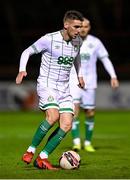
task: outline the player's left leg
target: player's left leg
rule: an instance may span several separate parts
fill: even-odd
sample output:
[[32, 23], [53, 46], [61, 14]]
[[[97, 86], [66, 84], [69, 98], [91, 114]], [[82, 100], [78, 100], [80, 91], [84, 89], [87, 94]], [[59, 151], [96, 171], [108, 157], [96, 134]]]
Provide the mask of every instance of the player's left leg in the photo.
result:
[[92, 139], [94, 128], [94, 122], [95, 124], [94, 119], [94, 109], [90, 109], [92, 110], [85, 110], [86, 112], [85, 128], [85, 138], [84, 145], [84, 149], [89, 152], [95, 152], [95, 150], [92, 145]]
[[[52, 165], [51, 164], [48, 160], [48, 157], [55, 149], [60, 143], [63, 139], [67, 133], [71, 128], [72, 116], [72, 114], [68, 113], [63, 113], [62, 115], [61, 113], [60, 123], [60, 127], [59, 127], [52, 133], [48, 139], [48, 140], [44, 148], [41, 152], [37, 158], [34, 162], [34, 166], [40, 168], [47, 169], [51, 169], [56, 168]], [[48, 162], [47, 163], [44, 161], [48, 161]]]
[[94, 152], [95, 150], [92, 145], [92, 138], [94, 129], [95, 119], [94, 121], [95, 113], [95, 89], [86, 89], [88, 90], [84, 91], [83, 98], [83, 108], [85, 112], [86, 117], [85, 120], [85, 134], [84, 149], [89, 152]]
[[80, 130], [80, 120], [78, 116], [79, 116], [80, 107], [82, 91], [81, 88], [80, 88], [72, 82], [71, 87], [70, 85], [70, 90], [72, 91], [70, 91], [73, 98], [74, 108], [74, 116], [72, 126], [71, 135], [72, 133], [73, 149], [74, 151], [78, 151], [81, 150], [81, 145]]
[[78, 117], [79, 112], [80, 108], [80, 104], [79, 103], [75, 103], [74, 106], [75, 106], [74, 111], [74, 116], [72, 126], [71, 135], [72, 133], [73, 143], [73, 150], [75, 151], [79, 151], [81, 148], [80, 132], [80, 121]]

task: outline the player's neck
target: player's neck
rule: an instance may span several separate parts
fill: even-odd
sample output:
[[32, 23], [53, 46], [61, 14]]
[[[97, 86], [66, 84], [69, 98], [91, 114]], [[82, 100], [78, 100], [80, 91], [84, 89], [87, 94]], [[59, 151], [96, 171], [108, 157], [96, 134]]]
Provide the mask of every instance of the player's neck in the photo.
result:
[[84, 42], [85, 39], [87, 39], [87, 35], [85, 36], [80, 36]]
[[71, 38], [70, 38], [65, 30], [61, 30], [61, 34], [64, 40], [64, 41], [68, 42], [71, 41]]

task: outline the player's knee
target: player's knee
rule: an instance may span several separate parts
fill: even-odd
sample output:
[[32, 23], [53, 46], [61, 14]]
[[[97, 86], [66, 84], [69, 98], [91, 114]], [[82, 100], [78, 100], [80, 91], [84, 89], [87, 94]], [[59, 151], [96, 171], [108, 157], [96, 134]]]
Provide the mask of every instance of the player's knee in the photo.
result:
[[69, 122], [66, 122], [60, 125], [61, 129], [62, 129], [66, 132], [70, 131], [72, 127], [72, 123], [68, 121]]
[[75, 105], [74, 114], [74, 118], [77, 118], [79, 115], [79, 109], [80, 111], [79, 105]]
[[74, 119], [76, 119], [78, 116], [79, 115], [75, 113], [74, 115]]
[[48, 110], [47, 110], [46, 114], [46, 118], [51, 125], [52, 125], [59, 120], [59, 113], [57, 109], [50, 109]]
[[86, 113], [88, 115], [86, 116], [90, 118], [93, 117], [95, 114], [95, 110], [93, 109], [88, 109]]

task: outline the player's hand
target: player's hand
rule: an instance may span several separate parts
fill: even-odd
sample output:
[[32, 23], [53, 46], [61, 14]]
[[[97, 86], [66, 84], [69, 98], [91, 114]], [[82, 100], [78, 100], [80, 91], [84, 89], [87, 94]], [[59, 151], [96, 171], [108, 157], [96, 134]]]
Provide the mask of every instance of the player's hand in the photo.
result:
[[21, 84], [21, 83], [23, 79], [23, 77], [26, 77], [27, 76], [27, 72], [26, 71], [23, 71], [19, 72], [16, 78], [16, 84]]
[[83, 77], [78, 77], [79, 84], [77, 85], [81, 88], [84, 88], [85, 87], [85, 83], [84, 82]]
[[111, 87], [114, 88], [114, 89], [119, 87], [119, 82], [117, 78], [112, 78], [111, 81]]

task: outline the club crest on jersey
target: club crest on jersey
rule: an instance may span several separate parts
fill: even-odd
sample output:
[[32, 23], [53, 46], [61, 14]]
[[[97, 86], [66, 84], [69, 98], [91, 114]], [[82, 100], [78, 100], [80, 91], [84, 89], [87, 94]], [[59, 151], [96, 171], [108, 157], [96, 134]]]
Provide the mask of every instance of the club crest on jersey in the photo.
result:
[[87, 62], [90, 58], [90, 54], [88, 53], [81, 53], [80, 56], [81, 56], [81, 60], [87, 60]]
[[74, 50], [76, 53], [79, 49], [79, 46], [77, 45], [74, 46]]
[[47, 100], [50, 102], [54, 101], [54, 97], [53, 96], [49, 96]]

